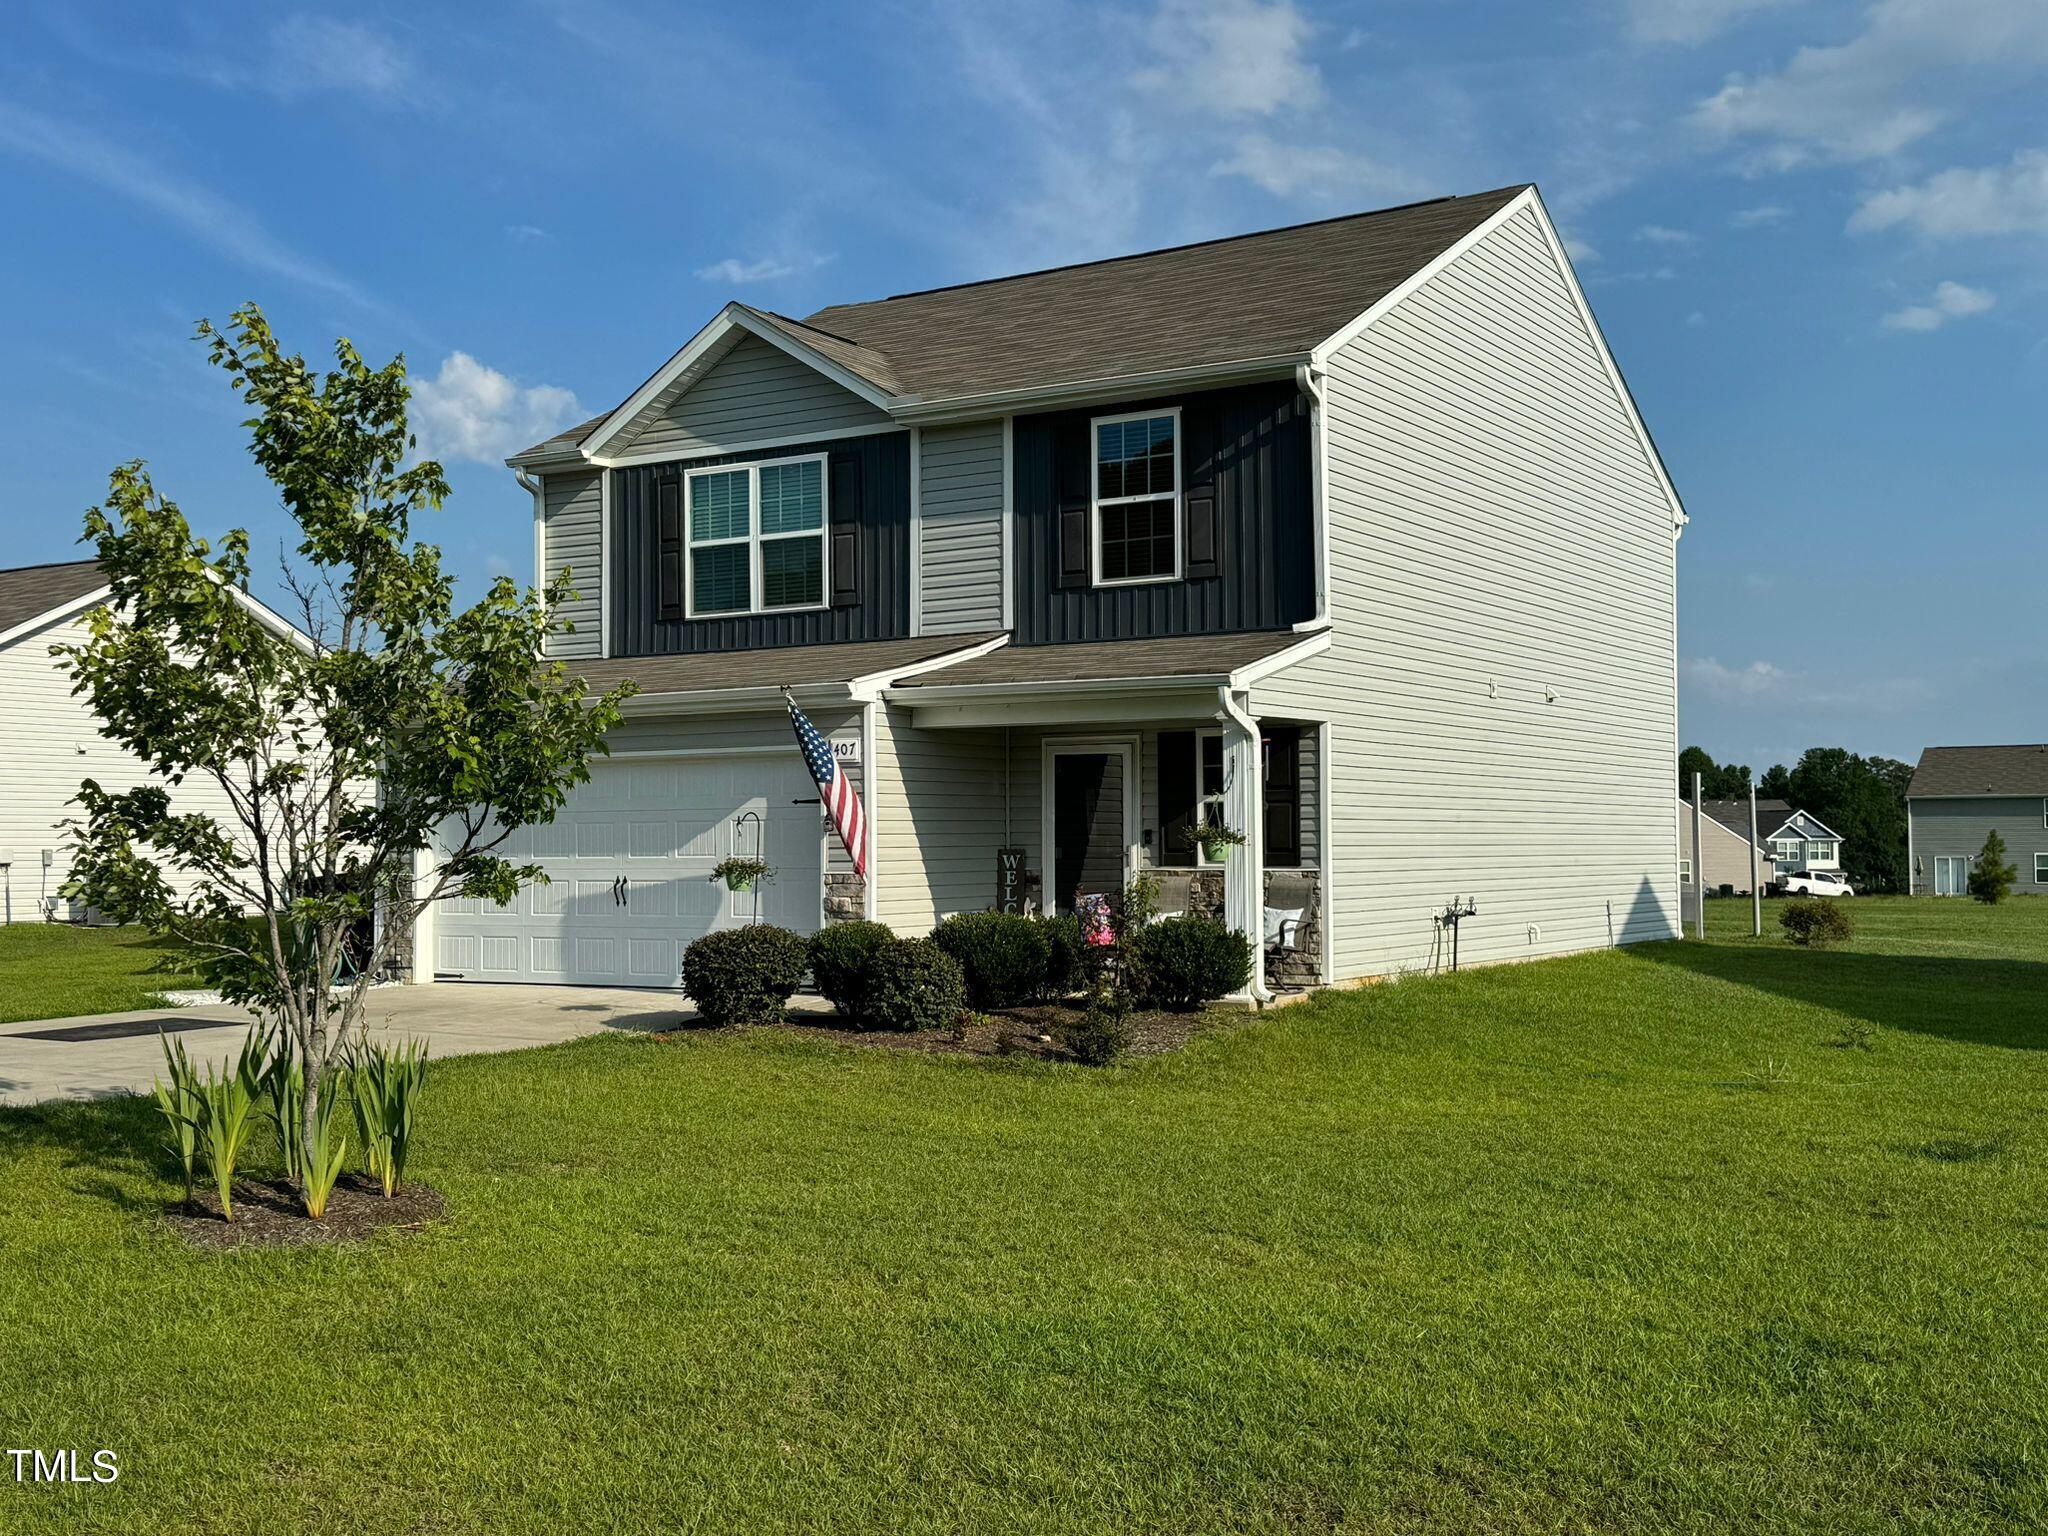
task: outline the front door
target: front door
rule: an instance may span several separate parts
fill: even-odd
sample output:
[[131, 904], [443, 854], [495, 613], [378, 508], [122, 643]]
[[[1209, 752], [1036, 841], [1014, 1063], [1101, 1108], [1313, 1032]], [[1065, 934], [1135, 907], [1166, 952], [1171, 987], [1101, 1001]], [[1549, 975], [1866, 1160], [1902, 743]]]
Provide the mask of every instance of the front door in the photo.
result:
[[1052, 851], [1049, 905], [1058, 912], [1073, 911], [1077, 896], [1118, 896], [1125, 882], [1128, 867], [1130, 795], [1135, 792], [1132, 750], [1127, 743], [1053, 748], [1051, 757], [1050, 840]]

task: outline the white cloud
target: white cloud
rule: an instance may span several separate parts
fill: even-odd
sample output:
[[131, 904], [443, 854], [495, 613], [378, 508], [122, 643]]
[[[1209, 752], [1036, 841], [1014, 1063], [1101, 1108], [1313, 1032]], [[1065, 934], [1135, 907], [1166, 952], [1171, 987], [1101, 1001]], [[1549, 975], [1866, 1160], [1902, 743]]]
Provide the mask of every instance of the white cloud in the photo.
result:
[[539, 226], [528, 224], [510, 224], [504, 227], [506, 235], [515, 242], [523, 244], [552, 239], [551, 232]]
[[1933, 240], [2048, 232], [2048, 151], [2036, 149], [2018, 152], [2007, 166], [1976, 169], [1950, 168], [1916, 185], [1894, 188], [1869, 197], [1852, 217], [1848, 228], [1859, 233], [1905, 225]]
[[1731, 217], [1731, 224], [1741, 228], [1750, 228], [1774, 226], [1784, 222], [1789, 216], [1788, 210], [1779, 205], [1764, 205], [1739, 210]]
[[1305, 55], [1313, 28], [1290, 0], [1163, 0], [1149, 30], [1159, 61], [1136, 74], [1137, 85], [1189, 109], [1242, 117], [1261, 116], [1319, 105], [1324, 96], [1320, 71]]
[[1626, 22], [1631, 37], [1646, 43], [1698, 44], [1722, 32], [1750, 13], [1786, 5], [1790, 0], [1626, 0]]
[[1986, 81], [2008, 80], [2048, 66], [2048, 6], [2037, 0], [1875, 0], [1865, 14], [1863, 30], [1844, 44], [1802, 47], [1777, 73], [1729, 77], [1719, 92], [1697, 104], [1690, 117], [1696, 127], [1720, 142], [1749, 141], [1762, 145], [1761, 165], [1782, 170], [1815, 161], [1876, 159], [1896, 154], [1948, 121]]
[[300, 12], [286, 17], [270, 33], [271, 58], [256, 82], [278, 95], [333, 91], [392, 98], [407, 93], [415, 78], [412, 60], [394, 41], [369, 27]]
[[198, 242], [253, 270], [375, 310], [383, 307], [354, 284], [314, 258], [302, 254], [269, 233], [255, 213], [116, 144], [70, 124], [0, 101], [0, 149], [47, 164], [77, 181], [101, 187], [157, 215]]
[[1931, 692], [1924, 680], [1915, 678], [1889, 678], [1868, 682], [1828, 683], [1760, 659], [1744, 667], [1729, 667], [1712, 656], [1681, 661], [1681, 679], [1717, 703], [1741, 707], [1830, 709], [1881, 712], [1907, 707], [1923, 701]]
[[416, 378], [412, 384], [412, 421], [423, 456], [445, 460], [500, 461], [587, 415], [569, 389], [546, 385], [525, 386], [458, 350], [443, 360], [436, 378]]
[[1333, 146], [1304, 146], [1278, 141], [1263, 133], [1250, 133], [1241, 138], [1233, 151], [1210, 167], [1215, 175], [1243, 177], [1278, 197], [1303, 197], [1327, 200], [1394, 198], [1410, 195], [1418, 189], [1410, 176]]
[[736, 286], [775, 280], [819, 267], [831, 260], [829, 256], [807, 255], [786, 257], [764, 257], [752, 260], [729, 257], [696, 270], [695, 275], [701, 280]]
[[1971, 287], [1952, 281], [1938, 283], [1928, 304], [1910, 306], [1885, 314], [1881, 323], [1888, 329], [1912, 332], [1930, 332], [1939, 329], [1951, 320], [1981, 314], [1995, 306], [1996, 296], [1987, 290]]
[[1635, 236], [1637, 240], [1664, 246], [1683, 246], [1693, 244], [1696, 236], [1687, 231], [1657, 224], [1647, 224], [1638, 229]]

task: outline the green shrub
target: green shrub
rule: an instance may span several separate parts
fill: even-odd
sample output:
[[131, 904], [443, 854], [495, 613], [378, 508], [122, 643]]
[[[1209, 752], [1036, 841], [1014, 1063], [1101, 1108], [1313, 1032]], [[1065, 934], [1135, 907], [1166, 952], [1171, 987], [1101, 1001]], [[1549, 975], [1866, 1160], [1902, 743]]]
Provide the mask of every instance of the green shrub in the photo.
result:
[[809, 945], [809, 967], [818, 990], [846, 1020], [856, 1023], [863, 1020], [869, 969], [876, 954], [895, 939], [891, 930], [883, 924], [867, 921], [853, 921], [829, 925], [812, 936]]
[[1070, 913], [1037, 918], [1036, 922], [1047, 943], [1048, 959], [1041, 987], [1037, 995], [1044, 1001], [1057, 1001], [1083, 989], [1089, 984], [1088, 949], [1083, 942], [1079, 919]]
[[869, 967], [865, 1021], [872, 1028], [909, 1032], [951, 1026], [966, 1004], [961, 966], [932, 939], [893, 939], [877, 952]]
[[351, 1077], [358, 1129], [361, 1136], [367, 1173], [377, 1180], [386, 1199], [393, 1197], [401, 1188], [409, 1156], [415, 1109], [423, 1087], [427, 1063], [426, 1043], [416, 1040], [400, 1047], [367, 1043], [351, 1053]]
[[1133, 934], [1129, 942], [1146, 1001], [1152, 1005], [1186, 1012], [1242, 988], [1250, 977], [1252, 954], [1248, 937], [1207, 916], [1183, 916], [1158, 920]]
[[1823, 899], [1804, 899], [1788, 901], [1778, 919], [1792, 944], [1818, 948], [1849, 939], [1853, 930], [1841, 896]]
[[1036, 996], [1045, 984], [1049, 957], [1049, 943], [1040, 923], [1019, 914], [982, 912], [957, 915], [942, 921], [931, 938], [959, 964], [972, 1005], [981, 1010], [1013, 1007]]
[[192, 1203], [195, 1191], [195, 1168], [199, 1147], [199, 1128], [204, 1109], [199, 1073], [192, 1066], [182, 1038], [174, 1043], [160, 1029], [159, 1034], [170, 1079], [168, 1084], [159, 1079], [153, 1083], [154, 1095], [168, 1132], [167, 1147], [178, 1160], [183, 1173], [187, 1204]]
[[774, 1022], [780, 1018], [788, 1001], [801, 982], [807, 961], [807, 944], [801, 936], [773, 925], [754, 925], [709, 934], [691, 943], [684, 952], [683, 985], [705, 1022], [715, 1027]]
[[1091, 1066], [1106, 1065], [1120, 1057], [1129, 1047], [1130, 1029], [1127, 1017], [1107, 1007], [1095, 1006], [1062, 1021], [1055, 1027], [1058, 1040], [1078, 1061]]

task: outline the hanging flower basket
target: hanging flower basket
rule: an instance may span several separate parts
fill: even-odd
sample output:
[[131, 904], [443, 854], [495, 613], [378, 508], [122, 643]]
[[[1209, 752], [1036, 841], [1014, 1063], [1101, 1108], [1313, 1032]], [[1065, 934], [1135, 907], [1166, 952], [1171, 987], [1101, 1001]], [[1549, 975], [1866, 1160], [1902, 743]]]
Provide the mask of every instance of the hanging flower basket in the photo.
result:
[[739, 892], [751, 890], [759, 880], [771, 878], [774, 871], [761, 860], [748, 858], [728, 858], [714, 867], [709, 877], [713, 882], [722, 881], [730, 891]]
[[1205, 859], [1212, 864], [1220, 864], [1226, 861], [1232, 849], [1243, 844], [1244, 838], [1241, 833], [1227, 826], [1216, 825], [1201, 827], [1196, 835]]

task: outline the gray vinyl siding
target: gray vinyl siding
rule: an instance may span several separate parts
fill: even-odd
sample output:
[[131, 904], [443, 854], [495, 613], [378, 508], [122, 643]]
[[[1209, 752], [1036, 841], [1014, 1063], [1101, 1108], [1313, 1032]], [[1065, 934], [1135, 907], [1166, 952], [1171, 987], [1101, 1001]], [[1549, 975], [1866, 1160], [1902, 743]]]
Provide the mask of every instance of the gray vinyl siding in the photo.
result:
[[928, 634], [962, 633], [1002, 627], [1004, 428], [998, 420], [925, 428], [920, 435], [921, 558], [920, 563], [922, 633]]
[[1935, 889], [1935, 856], [1965, 856], [1975, 860], [1989, 832], [1996, 830], [2007, 846], [2008, 861], [2018, 870], [2014, 892], [2048, 895], [2048, 885], [2035, 880], [2035, 854], [2048, 854], [2048, 801], [2038, 797], [1913, 798], [1908, 804], [1912, 835], [1912, 893], [1931, 896]]
[[641, 420], [630, 424], [605, 450], [611, 456], [718, 451], [761, 440], [798, 437], [890, 424], [890, 418], [882, 411], [775, 346], [747, 334], [715, 364], [678, 393], [672, 391], [650, 403]]
[[[715, 752], [766, 748], [787, 750], [793, 757], [799, 753], [790, 719], [785, 709], [752, 713], [675, 716], [629, 716], [607, 734], [607, 744], [613, 753], [644, 752]], [[829, 740], [857, 739], [861, 728], [861, 710], [857, 707], [834, 710], [806, 710], [814, 725]], [[823, 828], [827, 850], [825, 872], [851, 874], [851, 861], [835, 834]], [[867, 801], [867, 787], [861, 765], [846, 770]]]
[[602, 516], [600, 472], [552, 472], [543, 477], [543, 519], [540, 580], [549, 580], [564, 567], [569, 568], [578, 596], [560, 612], [574, 627], [574, 632], [552, 637], [547, 647], [548, 655], [564, 657], [594, 657], [601, 654], [601, 598]]
[[1670, 764], [1675, 756], [1675, 545], [1672, 508], [1533, 213], [1522, 212], [1439, 273], [1332, 356], [1326, 382], [1333, 646], [1254, 689], [1254, 712], [1272, 716], [1329, 716], [1332, 726], [1332, 934], [1335, 980], [1425, 968], [1441, 960], [1434, 917], [1455, 894], [1477, 900], [1460, 938], [1464, 961], [1503, 961], [1676, 935], [1679, 909]]

